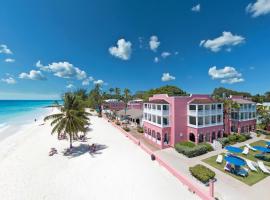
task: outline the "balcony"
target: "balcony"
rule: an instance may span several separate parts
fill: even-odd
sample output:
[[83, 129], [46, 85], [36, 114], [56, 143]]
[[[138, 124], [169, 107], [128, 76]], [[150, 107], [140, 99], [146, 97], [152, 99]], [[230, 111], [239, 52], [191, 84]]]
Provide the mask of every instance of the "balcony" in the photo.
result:
[[223, 114], [223, 110], [221, 109], [218, 109], [214, 110], [197, 110], [199, 111], [193, 110], [188, 110], [188, 115], [197, 116], [213, 115], [221, 115]]
[[143, 119], [143, 122], [147, 122], [148, 123], [159, 127], [162, 128], [170, 127], [170, 126], [169, 122], [168, 124], [164, 124], [164, 123], [159, 124], [155, 122], [150, 121], [146, 119]]
[[169, 110], [160, 110], [148, 108], [144, 108], [144, 113], [148, 113], [153, 115], [164, 116], [168, 116], [169, 114]]

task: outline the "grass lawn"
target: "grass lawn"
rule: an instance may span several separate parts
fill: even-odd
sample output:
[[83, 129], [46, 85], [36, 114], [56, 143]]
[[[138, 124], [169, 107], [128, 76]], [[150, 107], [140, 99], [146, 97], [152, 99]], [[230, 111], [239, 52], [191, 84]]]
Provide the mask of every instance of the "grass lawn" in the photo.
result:
[[[229, 175], [250, 186], [251, 186], [262, 180], [267, 177], [267, 175], [260, 171], [256, 172], [249, 171], [249, 175], [247, 177], [243, 177], [235, 175], [231, 173], [227, 172], [224, 169], [225, 163], [224, 159], [222, 164], [220, 164], [216, 163], [217, 154], [216, 156], [213, 156], [203, 160], [203, 162], [204, 162], [221, 171], [224, 173]], [[224, 154], [223, 155], [224, 157]]]
[[[261, 154], [262, 153], [258, 151], [254, 151], [250, 150], [248, 154], [248, 155], [239, 154], [240, 157], [245, 158], [256, 162], [260, 159], [255, 158], [256, 153], [257, 154]], [[267, 141], [263, 140], [260, 140], [256, 142], [249, 144], [252, 146], [261, 146], [265, 147], [266, 143], [265, 142]], [[264, 161], [263, 161], [265, 165], [270, 167], [270, 162]], [[243, 147], [240, 148], [244, 149], [244, 145]]]

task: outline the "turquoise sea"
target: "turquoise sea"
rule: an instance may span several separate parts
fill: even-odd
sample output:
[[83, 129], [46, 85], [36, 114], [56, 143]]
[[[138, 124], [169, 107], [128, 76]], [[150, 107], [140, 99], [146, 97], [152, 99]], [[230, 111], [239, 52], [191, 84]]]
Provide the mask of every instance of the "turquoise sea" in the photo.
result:
[[36, 118], [38, 120], [52, 110], [52, 108], [45, 108], [48, 106], [52, 105], [54, 101], [50, 100], [0, 100], [0, 139], [4, 137], [4, 135], [6, 136], [14, 132], [17, 132], [21, 127], [25, 125], [34, 122]]

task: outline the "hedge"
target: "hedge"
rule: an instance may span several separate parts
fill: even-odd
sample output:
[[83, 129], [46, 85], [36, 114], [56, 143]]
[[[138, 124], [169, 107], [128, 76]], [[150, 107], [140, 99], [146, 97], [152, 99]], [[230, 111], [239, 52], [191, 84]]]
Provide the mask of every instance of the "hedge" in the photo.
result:
[[142, 127], [138, 126], [137, 128], [137, 132], [142, 133], [144, 132], [144, 129]]
[[215, 172], [208, 168], [203, 165], [199, 164], [189, 168], [189, 170], [194, 177], [200, 181], [204, 183], [207, 183], [209, 180], [214, 178], [216, 174], [215, 173]]
[[206, 153], [213, 150], [212, 146], [209, 144], [203, 143], [196, 145], [194, 143], [190, 144], [192, 142], [180, 142], [175, 145], [176, 152], [183, 154], [189, 158], [194, 157], [205, 154]]
[[244, 133], [240, 134], [232, 134], [227, 137], [220, 138], [216, 139], [221, 143], [223, 147], [227, 145], [231, 144], [231, 145], [236, 143], [239, 142], [243, 142], [251, 138], [250, 134], [248, 133]]
[[123, 129], [127, 132], [131, 131], [129, 130], [131, 129], [127, 127], [123, 127]]
[[257, 134], [270, 135], [270, 132], [265, 130], [259, 129], [257, 129], [256, 132]]

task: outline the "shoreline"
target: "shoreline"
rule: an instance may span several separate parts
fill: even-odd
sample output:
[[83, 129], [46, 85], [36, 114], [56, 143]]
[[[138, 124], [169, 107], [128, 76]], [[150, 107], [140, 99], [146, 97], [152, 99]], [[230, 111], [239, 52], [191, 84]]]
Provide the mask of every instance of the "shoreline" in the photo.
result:
[[[32, 111], [16, 117], [12, 120], [8, 120], [5, 122], [1, 123], [2, 126], [0, 126], [0, 142], [1, 142], [9, 137], [21, 133], [19, 132], [24, 132], [29, 128], [35, 125], [35, 124], [39, 124], [43, 123], [43, 121], [44, 117], [54, 112], [54, 109], [50, 110], [52, 108], [47, 108], [41, 107], [43, 108], [38, 108]], [[11, 122], [14, 120], [20, 122]], [[36, 119], [38, 121], [33, 121]]]

